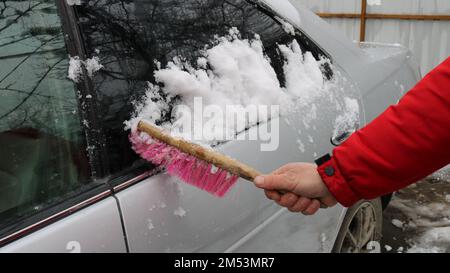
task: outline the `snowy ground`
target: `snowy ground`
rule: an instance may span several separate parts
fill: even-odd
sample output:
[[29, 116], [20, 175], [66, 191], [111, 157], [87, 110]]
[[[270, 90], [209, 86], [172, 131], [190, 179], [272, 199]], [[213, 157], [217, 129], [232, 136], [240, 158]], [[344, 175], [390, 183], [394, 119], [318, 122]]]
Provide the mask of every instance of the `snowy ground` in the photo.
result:
[[443, 170], [429, 177], [418, 183], [396, 193], [392, 201], [384, 213], [382, 251], [387, 252], [450, 252], [450, 166]]

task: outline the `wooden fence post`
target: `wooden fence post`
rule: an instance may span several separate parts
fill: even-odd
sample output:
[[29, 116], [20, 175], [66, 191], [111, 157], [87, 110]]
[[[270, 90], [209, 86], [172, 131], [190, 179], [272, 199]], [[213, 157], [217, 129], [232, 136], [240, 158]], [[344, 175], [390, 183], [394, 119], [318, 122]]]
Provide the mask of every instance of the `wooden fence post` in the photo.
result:
[[362, 0], [361, 8], [360, 25], [360, 42], [361, 42], [365, 41], [366, 37], [366, 22], [367, 16], [366, 18], [367, 12], [367, 0]]

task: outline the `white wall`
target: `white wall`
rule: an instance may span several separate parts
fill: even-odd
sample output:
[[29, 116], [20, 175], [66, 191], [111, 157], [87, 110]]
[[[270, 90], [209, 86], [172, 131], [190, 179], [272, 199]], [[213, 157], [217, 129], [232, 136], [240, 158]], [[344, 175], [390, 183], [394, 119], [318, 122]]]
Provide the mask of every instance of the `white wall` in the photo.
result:
[[[450, 21], [417, 21], [395, 20], [376, 20], [368, 19], [366, 27], [366, 41], [392, 43], [399, 43], [411, 49], [421, 65], [422, 73], [424, 75], [450, 55]], [[368, 0], [368, 3], [372, 2], [376, 3], [380, 1], [381, 5], [368, 5], [368, 13], [420, 14], [437, 15], [450, 15], [450, 0]], [[295, 4], [300, 4], [305, 6], [315, 12], [346, 13], [360, 13], [361, 9], [361, 0], [290, 0]], [[359, 19], [324, 19], [329, 23], [343, 33], [352, 40], [359, 40]]]

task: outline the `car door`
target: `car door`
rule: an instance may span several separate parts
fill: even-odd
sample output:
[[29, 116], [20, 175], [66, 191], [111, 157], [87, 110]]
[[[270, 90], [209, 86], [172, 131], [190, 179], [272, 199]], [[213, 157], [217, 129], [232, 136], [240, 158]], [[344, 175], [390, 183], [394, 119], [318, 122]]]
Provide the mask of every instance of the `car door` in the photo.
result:
[[276, 148], [262, 151], [263, 140], [230, 141], [217, 149], [265, 173], [269, 172], [287, 163], [297, 161], [312, 161], [332, 149], [331, 138], [336, 142], [343, 141], [363, 119], [363, 115], [351, 116], [350, 112], [359, 110], [360, 101], [359, 94], [338, 64], [323, 60], [327, 55], [304, 34], [297, 30], [295, 34], [286, 30], [287, 23], [275, 15], [272, 11], [257, 5], [252, 1], [166, 1], [150, 0], [121, 1], [117, 0], [89, 2], [75, 7], [88, 56], [98, 56], [104, 68], [93, 79], [99, 109], [102, 113], [100, 123], [106, 135], [106, 148], [111, 159], [109, 163], [111, 174], [121, 177], [110, 182], [119, 201], [130, 252], [164, 252], [281, 251], [330, 251], [339, 227], [341, 218], [345, 210], [339, 206], [319, 212], [316, 216], [308, 217], [287, 212], [265, 198], [264, 193], [247, 181], [241, 180], [225, 198], [219, 199], [188, 185], [166, 174], [154, 166], [139, 160], [132, 150], [123, 123], [130, 118], [134, 110], [135, 101], [143, 98], [150, 82], [155, 83], [154, 72], [173, 58], [179, 56], [188, 60], [194, 60], [215, 35], [221, 35], [231, 27], [236, 27], [242, 35], [258, 34], [263, 42], [266, 53], [282, 85], [285, 80], [283, 73], [283, 59], [277, 45], [291, 43], [295, 38], [304, 52], [311, 52], [310, 56], [316, 62], [321, 62], [321, 77], [332, 84], [320, 94], [313, 94], [295, 106], [295, 110], [284, 116], [248, 129], [243, 135], [273, 130], [278, 132], [273, 138]]
[[86, 136], [85, 115], [79, 104], [79, 93], [72, 82], [67, 79], [69, 64], [68, 51], [65, 44], [65, 36], [69, 40], [69, 32], [63, 32], [62, 24], [58, 14], [61, 10], [54, 1], [7, 1], [2, 4], [0, 20], [0, 195], [0, 252], [126, 252], [126, 247], [117, 203], [106, 183], [92, 176], [96, 159], [88, 155]]

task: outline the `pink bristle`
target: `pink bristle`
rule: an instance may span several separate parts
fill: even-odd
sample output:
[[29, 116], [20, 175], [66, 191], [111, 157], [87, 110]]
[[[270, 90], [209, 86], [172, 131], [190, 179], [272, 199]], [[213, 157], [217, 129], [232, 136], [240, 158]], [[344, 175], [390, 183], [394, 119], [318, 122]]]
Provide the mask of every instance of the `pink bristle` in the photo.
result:
[[226, 179], [226, 181], [222, 184], [221, 188], [217, 191], [216, 195], [220, 197], [225, 196], [237, 181], [239, 178], [238, 176], [232, 175], [230, 177]]
[[203, 186], [203, 188], [208, 188], [208, 179], [211, 173], [212, 165], [208, 163], [205, 163], [205, 167], [201, 170], [201, 178], [199, 180], [199, 184]]
[[196, 160], [196, 163], [192, 172], [191, 173], [190, 178], [195, 184], [198, 188], [201, 185], [205, 170], [207, 170], [207, 164], [204, 162], [200, 160]]
[[218, 191], [216, 190], [220, 188], [220, 183], [223, 182], [227, 175], [225, 171], [219, 170], [216, 173], [212, 174], [209, 175], [208, 181], [206, 186], [208, 187], [207, 189], [208, 191], [216, 193]]
[[239, 177], [231, 174], [225, 170], [219, 169], [214, 173], [212, 173], [212, 165], [198, 159], [164, 143], [152, 138], [145, 134], [134, 132], [129, 137], [133, 150], [143, 158], [157, 165], [164, 166], [169, 174], [177, 177], [185, 182], [210, 193], [218, 197], [223, 197], [235, 184]]

